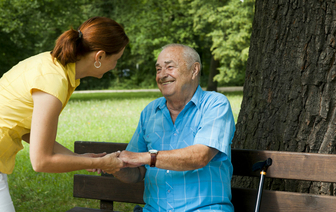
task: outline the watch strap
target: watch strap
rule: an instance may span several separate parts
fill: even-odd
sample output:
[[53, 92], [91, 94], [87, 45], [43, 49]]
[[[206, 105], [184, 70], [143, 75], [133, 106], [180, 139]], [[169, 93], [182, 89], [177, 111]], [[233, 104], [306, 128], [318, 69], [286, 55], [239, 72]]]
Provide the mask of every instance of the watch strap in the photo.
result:
[[151, 157], [151, 162], [150, 167], [155, 167], [156, 163], [157, 153], [150, 153]]

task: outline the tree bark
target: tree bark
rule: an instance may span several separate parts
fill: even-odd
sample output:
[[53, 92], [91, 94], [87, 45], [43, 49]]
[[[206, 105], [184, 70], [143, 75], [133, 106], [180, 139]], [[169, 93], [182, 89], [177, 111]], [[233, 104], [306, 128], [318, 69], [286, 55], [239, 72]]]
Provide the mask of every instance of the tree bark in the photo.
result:
[[207, 88], [207, 91], [217, 91], [217, 83], [218, 85], [217, 81], [215, 81], [213, 80], [214, 76], [217, 76], [215, 75], [219, 74], [219, 70], [218, 69], [219, 65], [219, 61], [214, 59], [213, 55], [211, 55], [211, 60], [210, 65], [209, 76]]
[[[316, 0], [256, 0], [256, 9], [251, 39], [249, 57], [247, 65], [243, 99], [236, 127], [236, 133], [232, 143], [235, 148], [305, 152], [335, 154], [336, 132], [336, 70], [335, 53], [336, 17], [336, 4], [335, 0], [320, 1]], [[268, 182], [269, 189], [293, 190], [318, 194], [335, 194], [333, 184], [323, 183], [276, 181]]]

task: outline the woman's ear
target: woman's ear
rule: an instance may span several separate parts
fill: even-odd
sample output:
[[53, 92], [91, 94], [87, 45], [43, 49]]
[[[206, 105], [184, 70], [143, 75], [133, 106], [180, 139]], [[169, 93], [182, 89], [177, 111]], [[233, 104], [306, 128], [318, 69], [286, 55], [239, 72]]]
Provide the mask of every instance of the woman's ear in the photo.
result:
[[106, 52], [102, 50], [101, 50], [97, 51], [97, 53], [95, 55], [95, 61], [100, 61], [106, 54]]

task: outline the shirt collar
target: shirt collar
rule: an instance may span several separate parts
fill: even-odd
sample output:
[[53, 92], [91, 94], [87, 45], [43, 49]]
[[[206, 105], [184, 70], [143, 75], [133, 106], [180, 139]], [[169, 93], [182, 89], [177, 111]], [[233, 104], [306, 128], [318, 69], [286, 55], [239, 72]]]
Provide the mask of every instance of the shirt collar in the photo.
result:
[[[204, 92], [200, 86], [199, 84], [198, 86], [195, 93], [194, 94], [192, 98], [186, 105], [190, 104], [191, 102], [195, 104], [198, 109], [199, 109], [201, 97], [203, 92]], [[155, 110], [156, 113], [159, 108], [161, 110], [166, 107], [166, 99], [163, 97], [157, 106]]]
[[67, 75], [70, 83], [71, 87], [75, 88], [79, 86], [80, 82], [80, 79], [77, 79], [76, 81], [76, 63], [69, 63], [65, 66], [63, 66], [59, 60], [55, 58], [54, 61], [54, 62], [59, 64], [63, 69]]
[[158, 109], [163, 110], [164, 107], [165, 109], [166, 105], [166, 100], [163, 96], [161, 99], [161, 100], [155, 109], [155, 111], [156, 113]]
[[76, 81], [76, 68], [75, 63], [70, 63], [66, 65], [65, 68], [64, 68], [68, 76], [71, 86], [75, 88], [76, 87], [80, 84], [80, 79], [77, 79]]
[[201, 98], [204, 91], [202, 89], [200, 85], [198, 85], [198, 86], [195, 93], [190, 101], [194, 103], [199, 110]]

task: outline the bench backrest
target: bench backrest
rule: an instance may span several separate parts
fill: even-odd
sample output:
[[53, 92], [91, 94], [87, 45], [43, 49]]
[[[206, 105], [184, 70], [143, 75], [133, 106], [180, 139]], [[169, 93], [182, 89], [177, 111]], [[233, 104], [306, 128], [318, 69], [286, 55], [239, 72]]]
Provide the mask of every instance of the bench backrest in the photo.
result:
[[[270, 151], [246, 150], [232, 149], [232, 162], [234, 169], [234, 175], [245, 176], [260, 176], [259, 172], [252, 172], [252, 167], [254, 163], [268, 158], [272, 158], [273, 162], [272, 166], [268, 169], [266, 177], [271, 178], [331, 182], [336, 182], [336, 155]], [[139, 203], [143, 203], [143, 193], [144, 187], [143, 182], [132, 184], [123, 183], [113, 177], [109, 176], [75, 175], [74, 180], [74, 197], [88, 198], [101, 200], [101, 209], [113, 209], [113, 201], [122, 202]], [[323, 211], [323, 212], [336, 210], [336, 197], [298, 193], [292, 192], [272, 191], [264, 190], [262, 200], [260, 211], [275, 212], [296, 212], [301, 211], [310, 212]], [[257, 190], [253, 189], [237, 188], [232, 188], [232, 201], [235, 207], [236, 212], [254, 211], [255, 203], [257, 194]], [[126, 149], [127, 143], [93, 142], [87, 142], [77, 141], [75, 144], [75, 152], [80, 154], [89, 152], [96, 153], [106, 152], [108, 153]]]

